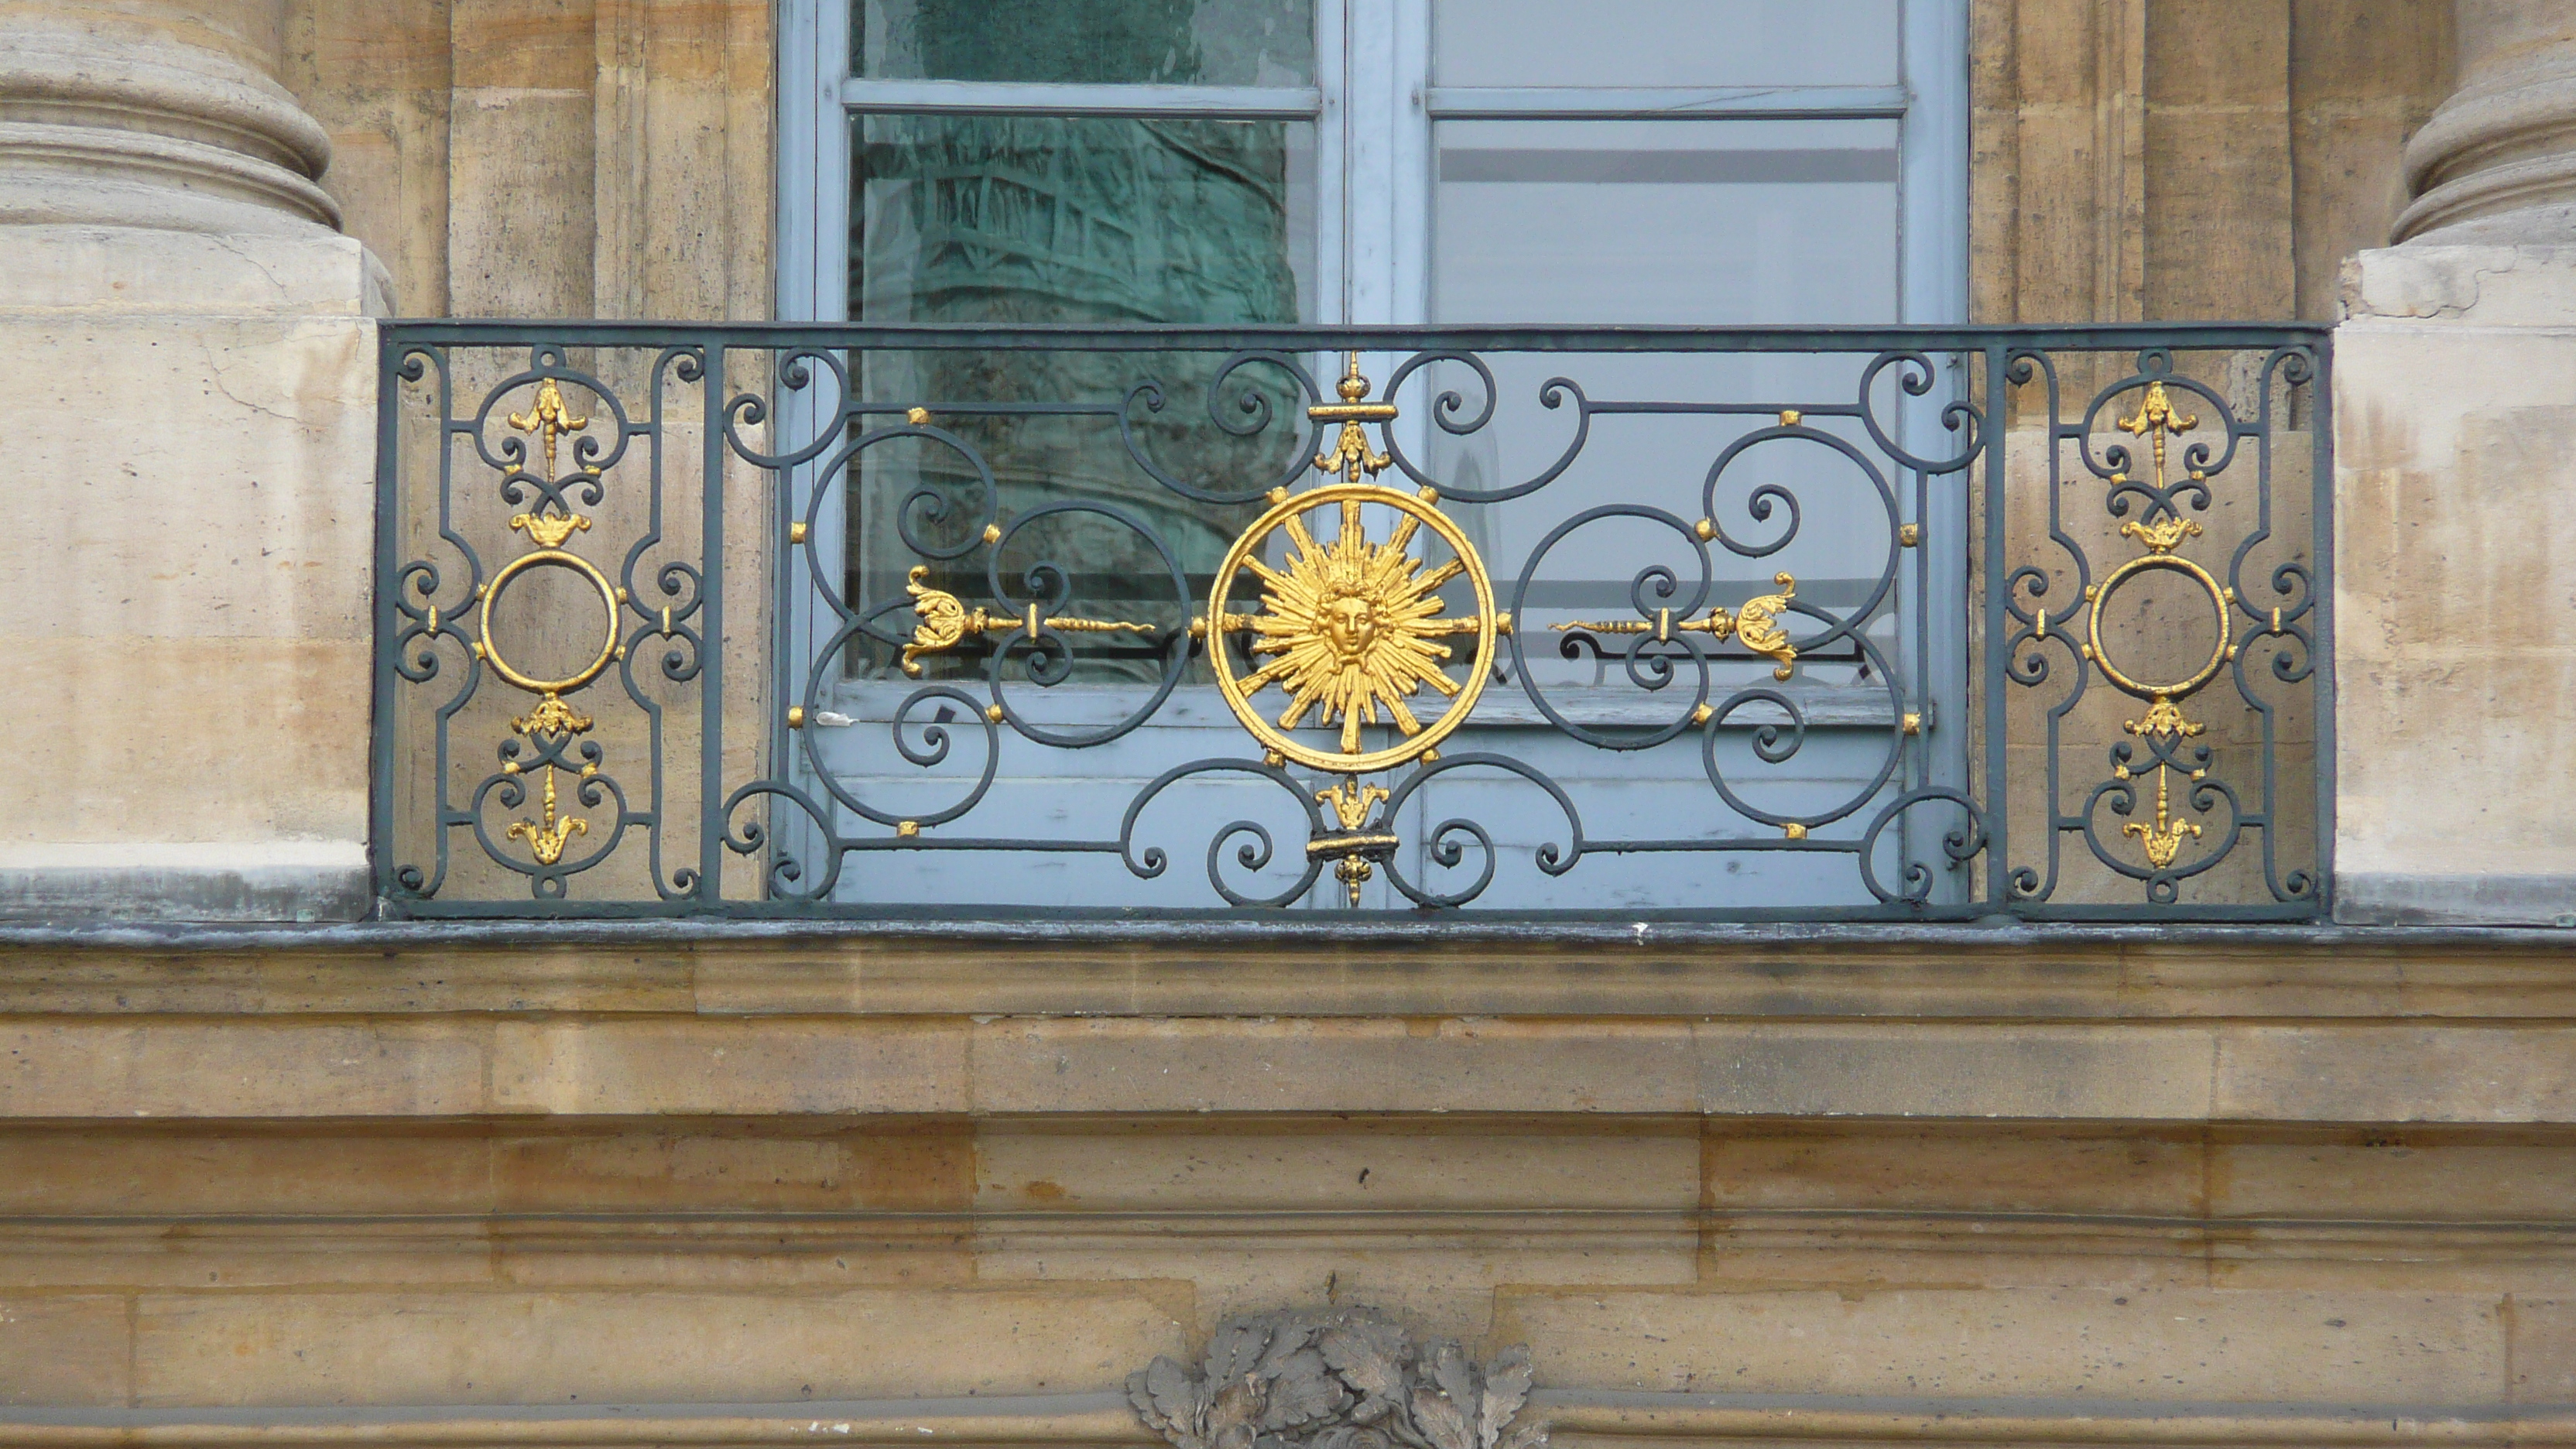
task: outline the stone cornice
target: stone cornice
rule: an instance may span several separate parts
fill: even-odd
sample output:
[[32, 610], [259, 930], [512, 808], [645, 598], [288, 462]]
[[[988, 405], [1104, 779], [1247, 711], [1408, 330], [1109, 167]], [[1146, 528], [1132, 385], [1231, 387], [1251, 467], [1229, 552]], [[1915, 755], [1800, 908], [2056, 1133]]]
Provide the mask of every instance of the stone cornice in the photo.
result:
[[[0, 1408], [0, 1449], [110, 1445], [178, 1449], [230, 1449], [234, 1446], [551, 1446], [845, 1444], [1160, 1447], [1118, 1393], [1087, 1393], [1017, 1398], [726, 1404], [675, 1404], [155, 1410]], [[1985, 1398], [1540, 1391], [1532, 1401], [1566, 1442], [1599, 1438], [1680, 1443], [1745, 1441], [1995, 1443], [2222, 1446], [2511, 1445], [2576, 1443], [2576, 1407], [2562, 1405], [2282, 1404]]]
[[548, 1012], [681, 1016], [1619, 1017], [1957, 1021], [2396, 1020], [2560, 1021], [2576, 1018], [2576, 932], [2519, 930], [2064, 927], [1849, 927], [1364, 922], [1331, 926], [1185, 920], [1166, 922], [878, 923], [852, 930], [805, 923], [423, 923], [277, 929], [17, 928], [0, 932], [0, 1015], [423, 1015]]

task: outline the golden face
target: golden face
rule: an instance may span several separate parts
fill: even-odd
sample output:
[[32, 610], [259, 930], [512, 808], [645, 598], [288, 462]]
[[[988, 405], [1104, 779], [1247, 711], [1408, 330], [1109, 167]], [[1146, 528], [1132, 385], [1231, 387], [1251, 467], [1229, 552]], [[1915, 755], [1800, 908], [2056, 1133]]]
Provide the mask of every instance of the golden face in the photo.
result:
[[1342, 531], [1330, 544], [1317, 542], [1294, 515], [1279, 524], [1293, 545], [1284, 571], [1252, 564], [1267, 586], [1262, 613], [1251, 620], [1255, 656], [1276, 656], [1243, 680], [1246, 696], [1276, 680], [1292, 697], [1279, 727], [1292, 730], [1310, 712], [1322, 723], [1340, 722], [1344, 755], [1361, 754], [1360, 729], [1385, 717], [1411, 738], [1424, 728], [1404, 701], [1425, 687], [1452, 698], [1462, 687], [1441, 670], [1452, 650], [1438, 638], [1478, 632], [1479, 619], [1446, 617], [1439, 587], [1465, 567], [1456, 559], [1426, 571], [1408, 549], [1421, 520], [1407, 514], [1384, 544], [1369, 541], [1362, 531], [1359, 499], [1341, 501]]
[[[1427, 495], [1409, 495], [1372, 483], [1341, 482], [1300, 497], [1281, 497], [1237, 539], [1218, 569], [1205, 629], [1212, 644], [1220, 632], [1253, 636], [1241, 646], [1251, 666], [1238, 676], [1232, 647], [1213, 648], [1209, 654], [1228, 707], [1274, 756], [1347, 774], [1374, 772], [1421, 757], [1462, 724], [1490, 673], [1486, 657], [1502, 627], [1488, 578], [1473, 546]], [[1249, 574], [1263, 585], [1258, 612], [1236, 613], [1225, 607], [1239, 574]], [[1440, 590], [1461, 575], [1472, 584], [1475, 612], [1451, 616]], [[1338, 750], [1301, 743], [1285, 733], [1306, 723], [1339, 728]], [[1365, 536], [1362, 510], [1373, 503], [1397, 515], [1382, 542]], [[1308, 515], [1338, 506], [1340, 530], [1329, 542], [1317, 540], [1305, 525]], [[1425, 528], [1454, 556], [1432, 565], [1414, 553], [1414, 539]], [[1376, 751], [1363, 748], [1363, 729], [1390, 723], [1404, 738]], [[1274, 684], [1290, 697], [1275, 721], [1252, 699]], [[1437, 712], [1418, 717], [1409, 701], [1433, 695]], [[1264, 560], [1274, 537], [1285, 541], [1275, 565]], [[1446, 640], [1473, 639], [1462, 661]], [[1465, 679], [1452, 679], [1443, 666], [1464, 663]]]
[[1321, 622], [1326, 638], [1343, 664], [1356, 664], [1377, 640], [1379, 629], [1375, 610], [1368, 598], [1346, 594], [1328, 600], [1322, 612]]

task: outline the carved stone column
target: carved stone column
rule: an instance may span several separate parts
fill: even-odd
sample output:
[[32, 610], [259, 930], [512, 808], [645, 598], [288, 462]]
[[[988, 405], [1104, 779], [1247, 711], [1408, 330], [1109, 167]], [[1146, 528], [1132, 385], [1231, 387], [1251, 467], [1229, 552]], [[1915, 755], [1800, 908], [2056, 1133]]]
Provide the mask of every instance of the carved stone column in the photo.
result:
[[2539, 244], [2576, 242], [2576, 6], [2561, 0], [2455, 0], [2460, 86], [2408, 143], [2403, 164], [2414, 200], [2394, 225], [2392, 240], [2452, 244]]
[[384, 270], [337, 227], [339, 210], [317, 183], [330, 157], [325, 133], [278, 81], [284, 0], [0, 0], [0, 424], [15, 481], [0, 497], [0, 671], [0, 736], [16, 742], [25, 766], [0, 785], [0, 915], [215, 919], [346, 916], [365, 909], [366, 645], [375, 314], [387, 309]]
[[2399, 245], [2363, 252], [2346, 264], [2336, 349], [2337, 917], [2348, 922], [2576, 925], [2575, 723], [2566, 707], [2576, 678], [2576, 522], [2566, 503], [2576, 484], [2576, 210], [2576, 6], [2565, 0], [2457, 0], [2461, 86], [2407, 145], [2404, 167], [2418, 196], [2394, 226]]
[[330, 157], [326, 135], [276, 79], [284, 0], [161, 0], [116, 4], [85, 0], [7, 0], [0, 4], [0, 224], [104, 225], [228, 234], [329, 235], [340, 221], [337, 207], [316, 183]]

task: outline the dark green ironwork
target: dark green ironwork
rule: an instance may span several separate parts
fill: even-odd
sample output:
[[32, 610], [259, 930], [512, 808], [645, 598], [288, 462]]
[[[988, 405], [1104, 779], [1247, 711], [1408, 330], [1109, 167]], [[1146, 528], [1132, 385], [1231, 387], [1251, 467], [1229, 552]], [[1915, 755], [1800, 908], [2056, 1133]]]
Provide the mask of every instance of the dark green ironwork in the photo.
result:
[[[1068, 678], [1077, 648], [1049, 629], [971, 658], [982, 670], [922, 684], [888, 727], [905, 760], [946, 759], [954, 735], [983, 735], [983, 780], [930, 819], [853, 795], [790, 720], [820, 714], [852, 650], [891, 651], [908, 637], [909, 598], [842, 596], [846, 578], [803, 537], [848, 496], [854, 460], [897, 439], [949, 448], [966, 463], [881, 521], [913, 556], [982, 583], [996, 613], [1063, 607], [1084, 561], [1041, 558], [1007, 579], [968, 521], [1013, 533], [1053, 510], [1085, 511], [1138, 534], [1118, 563], [1175, 553], [1144, 520], [1077, 495], [1003, 509], [971, 442], [936, 419], [1072, 419], [1180, 507], [1239, 508], [1283, 479], [1209, 476], [1155, 452], [1176, 438], [1157, 359], [1206, 358], [1166, 372], [1200, 392], [1216, 457], [1266, 432], [1293, 461], [1325, 443], [1284, 400], [1326, 401], [1310, 361], [1346, 351], [1394, 355], [1387, 392], [1452, 436], [1477, 432], [1503, 407], [1559, 409], [1576, 420], [1567, 455], [1528, 480], [1441, 492], [1445, 503], [1547, 497], [1595, 431], [1646, 415], [1745, 420], [1742, 436], [1707, 462], [1706, 513], [1730, 460], [1752, 442], [1793, 444], [1875, 483], [1885, 514], [1802, 513], [1797, 488], [1766, 484], [1733, 505], [1773, 531], [1749, 543], [1590, 488], [1550, 537], [1617, 517], [1680, 530], [1679, 559], [1641, 569], [1629, 591], [1638, 616], [1708, 597], [1713, 556], [1757, 561], [1808, 529], [1883, 529], [1957, 510], [1954, 587], [1890, 542], [1885, 572], [1851, 599], [1796, 604], [1801, 656], [1848, 661], [1889, 699], [1886, 764], [1847, 800], [1784, 807], [1743, 798], [1709, 744], [1753, 703], [1788, 717], [1749, 729], [1760, 762], [1790, 761], [1810, 731], [1797, 699], [1757, 685], [1711, 694], [1712, 667], [1736, 657], [1684, 636], [1565, 634], [1565, 655], [1605, 661], [1648, 703], [1686, 698], [1667, 726], [1612, 731], [1567, 719], [1524, 665], [1556, 639], [1520, 630], [1490, 668], [1572, 742], [1628, 752], [1700, 731], [1708, 790], [1673, 790], [1671, 831], [1588, 836], [1582, 793], [1514, 755], [1474, 749], [1397, 772], [1396, 801], [1455, 771], [1514, 776], [1565, 823], [1534, 860], [1550, 877], [1613, 869], [1631, 855], [1779, 856], [1857, 881], [1850, 904], [1791, 909], [1730, 895], [1722, 871], [1686, 906], [1588, 912], [1624, 919], [2316, 921], [2326, 918], [2332, 832], [2330, 330], [2308, 324], [2001, 328], [1461, 328], [868, 326], [864, 325], [395, 321], [381, 327], [373, 822], [376, 884], [386, 916], [916, 916], [943, 903], [882, 906], [835, 898], [837, 884], [887, 852], [941, 852], [958, 862], [956, 902], [988, 917], [1010, 903], [974, 862], [995, 852], [1110, 855], [1144, 879], [1170, 863], [1134, 836], [1146, 801], [1212, 774], [1266, 780], [1302, 800], [1313, 783], [1245, 752], [1176, 764], [1090, 833], [1058, 838], [979, 814], [1005, 734], [1078, 753], [1149, 725], [1205, 647], [1172, 616], [1118, 647], [1137, 705], [1108, 726], [1071, 735], [1029, 724], [1015, 700]], [[457, 734], [496, 694], [477, 620], [503, 515], [589, 512], [620, 520], [614, 667], [564, 700], [632, 727], [618, 743], [565, 727]], [[2233, 647], [2213, 684], [2239, 724], [2227, 743], [2089, 720], [2110, 680], [2079, 637], [2108, 523], [2202, 527]], [[1856, 396], [1591, 398], [1580, 385], [1584, 357], [1610, 354], [1839, 356], [1862, 378]], [[1128, 386], [1088, 398], [875, 398], [852, 386], [872, 353], [982, 358], [1082, 355], [1081, 377], [1132, 373]], [[1415, 880], [1388, 861], [1397, 888], [1423, 912], [1513, 913], [1490, 892], [1497, 848], [1481, 823], [1453, 818], [1427, 830]], [[1237, 890], [1227, 875], [1269, 867], [1271, 834], [1236, 821], [1207, 844], [1208, 908], [1250, 916], [1313, 885]], [[2153, 386], [2171, 390], [2204, 424], [2175, 438], [2174, 476], [2145, 480], [2146, 435], [2112, 430]], [[501, 422], [551, 380], [583, 415], [560, 474]], [[728, 558], [765, 569], [766, 642], [727, 632]], [[1509, 353], [1561, 354], [1563, 373], [1536, 398], [1501, 398], [1483, 359]], [[545, 860], [503, 826], [534, 825], [539, 778], [584, 825]], [[1944, 774], [1914, 729], [1937, 709], [1944, 739], [1975, 738], [1972, 768]], [[2201, 832], [2159, 864], [2127, 842], [2166, 813]], [[1532, 600], [1535, 558], [1490, 560], [1506, 599]], [[1483, 379], [1483, 398], [1428, 395], [1434, 360]], [[726, 547], [751, 510], [763, 513], [759, 548]], [[1967, 636], [1955, 674], [1940, 674], [1943, 631]], [[696, 478], [669, 488], [681, 444], [694, 446]], [[1203, 584], [1173, 565], [1183, 605]], [[1441, 482], [1399, 449], [1400, 473]], [[2277, 491], [2276, 463], [2306, 476]]]

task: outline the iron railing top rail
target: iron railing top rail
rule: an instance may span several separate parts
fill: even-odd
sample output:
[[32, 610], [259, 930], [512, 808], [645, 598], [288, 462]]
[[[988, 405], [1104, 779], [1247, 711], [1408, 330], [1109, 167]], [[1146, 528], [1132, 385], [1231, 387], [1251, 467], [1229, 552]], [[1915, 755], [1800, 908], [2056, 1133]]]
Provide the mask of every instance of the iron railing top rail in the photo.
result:
[[686, 337], [717, 337], [742, 347], [769, 343], [942, 350], [989, 348], [1124, 351], [1259, 349], [1289, 352], [1412, 350], [1432, 346], [1496, 352], [1717, 352], [1959, 350], [2001, 345], [2042, 350], [2213, 349], [2267, 347], [2289, 340], [2329, 347], [2334, 324], [2315, 321], [2074, 324], [1748, 326], [1513, 324], [1391, 326], [1269, 325], [880, 324], [832, 322], [438, 318], [397, 318], [380, 322], [388, 337], [447, 346], [515, 345], [538, 341], [575, 346], [658, 346]]

